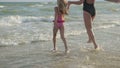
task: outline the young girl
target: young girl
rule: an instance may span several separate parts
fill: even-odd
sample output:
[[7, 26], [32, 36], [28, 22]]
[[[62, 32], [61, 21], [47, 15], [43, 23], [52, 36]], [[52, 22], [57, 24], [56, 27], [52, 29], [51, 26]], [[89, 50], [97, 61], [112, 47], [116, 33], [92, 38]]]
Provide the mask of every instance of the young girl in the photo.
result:
[[64, 36], [64, 24], [65, 18], [64, 20], [64, 15], [65, 15], [69, 14], [67, 13], [67, 9], [66, 8], [67, 4], [66, 0], [57, 0], [57, 7], [54, 8], [55, 13], [55, 17], [53, 21], [54, 22], [53, 33], [53, 39], [54, 49], [52, 50], [56, 51], [56, 36], [59, 29], [60, 31], [60, 35], [65, 47], [65, 53], [69, 52], [68, 51], [68, 49], [65, 37]]

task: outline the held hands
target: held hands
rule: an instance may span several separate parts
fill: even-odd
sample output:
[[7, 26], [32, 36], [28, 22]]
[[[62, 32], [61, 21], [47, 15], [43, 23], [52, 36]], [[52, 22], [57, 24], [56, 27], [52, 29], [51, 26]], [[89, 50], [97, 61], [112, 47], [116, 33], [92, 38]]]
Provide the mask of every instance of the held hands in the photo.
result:
[[69, 10], [71, 4], [70, 1], [68, 1], [67, 8]]

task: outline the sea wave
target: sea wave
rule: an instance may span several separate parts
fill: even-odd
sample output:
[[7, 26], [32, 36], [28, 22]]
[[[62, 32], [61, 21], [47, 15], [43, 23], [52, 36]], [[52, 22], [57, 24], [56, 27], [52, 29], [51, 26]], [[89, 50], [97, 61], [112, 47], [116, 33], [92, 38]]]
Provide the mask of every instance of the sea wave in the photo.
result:
[[22, 23], [21, 22], [21, 18], [18, 16], [9, 16], [5, 17], [2, 17], [0, 20], [0, 26], [12, 26], [18, 24]]
[[31, 32], [25, 32], [23, 31], [22, 33], [18, 32], [12, 33], [8, 35], [3, 35], [5, 36], [1, 35], [0, 38], [0, 47], [2, 45], [6, 46], [13, 45], [18, 45], [31, 43], [36, 42], [40, 42], [47, 41], [51, 40], [51, 36], [49, 34], [45, 34], [41, 33], [42, 34], [34, 33], [31, 34]]
[[32, 7], [41, 7], [45, 5], [36, 4], [34, 5], [29, 6]]
[[51, 22], [53, 18], [53, 16], [44, 17], [38, 16], [40, 17], [30, 16], [22, 16], [17, 15], [13, 16], [9, 16], [3, 17], [0, 19], [0, 26], [12, 26], [17, 25], [23, 23], [28, 23], [32, 22], [36, 23], [41, 22]]
[[0, 8], [4, 8], [5, 6], [0, 5]]
[[[43, 27], [42, 26], [40, 27], [40, 24], [38, 24], [34, 27], [26, 27], [31, 25], [32, 24], [24, 26], [17, 27], [17, 30], [16, 28], [11, 30], [7, 30], [9, 31], [7, 33], [3, 33], [3, 31], [0, 35], [0, 45], [9, 45], [7, 46], [12, 45], [18, 45], [31, 43], [38, 42], [44, 42], [52, 40], [52, 32], [49, 31], [52, 30], [52, 23], [51, 25], [49, 24], [49, 28], [51, 29], [49, 29], [44, 26], [48, 25], [48, 24], [44, 24]], [[85, 31], [87, 30], [83, 29], [81, 30], [73, 30], [66, 32], [65, 36], [68, 37], [69, 36], [73, 36], [80, 35], [87, 32]], [[114, 25], [102, 25], [98, 27], [94, 27], [93, 29], [95, 30], [102, 29], [106, 29], [111, 28], [116, 26]], [[59, 34], [58, 36], [57, 34], [57, 38], [60, 38]], [[42, 29], [39, 29], [39, 27], [42, 28]]]
[[[14, 15], [16, 16], [12, 16], [0, 17], [0, 32], [1, 30], [0, 37], [0, 46], [3, 45], [9, 45], [7, 46], [12, 45], [19, 45], [28, 43], [32, 43], [38, 41], [40, 42], [43, 41], [41, 42], [51, 40], [51, 36], [50, 32], [45, 32], [51, 30], [47, 28], [51, 28], [52, 26], [52, 24], [47, 23], [43, 23], [49, 19], [46, 19], [46, 17], [42, 17], [30, 16], [24, 16]], [[45, 20], [44, 22], [42, 21]]]

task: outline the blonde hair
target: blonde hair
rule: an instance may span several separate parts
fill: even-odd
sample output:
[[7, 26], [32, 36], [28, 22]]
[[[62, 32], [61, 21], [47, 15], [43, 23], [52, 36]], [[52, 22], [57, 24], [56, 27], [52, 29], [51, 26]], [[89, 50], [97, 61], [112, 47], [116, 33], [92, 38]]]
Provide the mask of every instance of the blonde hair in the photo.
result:
[[66, 6], [67, 6], [67, 2], [66, 2], [63, 0], [57, 0], [57, 3], [59, 11], [60, 12], [63, 14], [67, 14], [66, 15], [68, 14]]

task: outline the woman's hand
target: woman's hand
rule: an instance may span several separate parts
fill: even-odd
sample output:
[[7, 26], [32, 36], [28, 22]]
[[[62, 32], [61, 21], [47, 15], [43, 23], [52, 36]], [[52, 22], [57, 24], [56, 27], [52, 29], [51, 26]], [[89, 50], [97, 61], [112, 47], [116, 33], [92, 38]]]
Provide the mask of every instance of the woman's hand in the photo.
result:
[[68, 1], [67, 7], [68, 11], [71, 4], [70, 1]]

